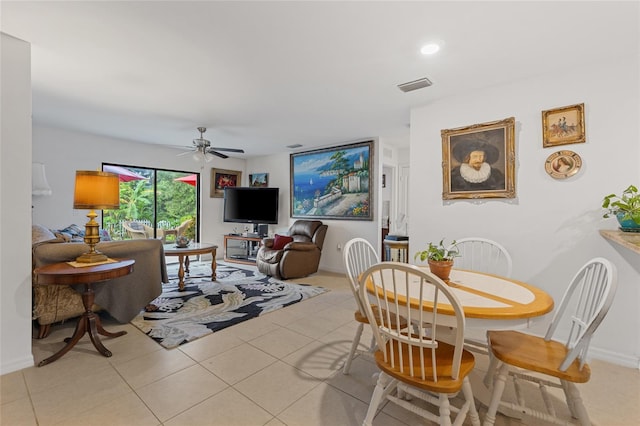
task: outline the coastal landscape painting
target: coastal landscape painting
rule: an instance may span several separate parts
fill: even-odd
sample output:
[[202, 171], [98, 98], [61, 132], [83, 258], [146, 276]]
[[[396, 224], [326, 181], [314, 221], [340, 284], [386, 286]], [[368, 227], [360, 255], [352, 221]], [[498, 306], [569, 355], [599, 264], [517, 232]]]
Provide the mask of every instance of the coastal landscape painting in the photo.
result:
[[290, 183], [291, 217], [312, 219], [316, 218], [360, 220], [373, 220], [373, 215], [371, 209], [371, 190], [373, 146], [373, 141], [358, 143], [292, 154], [290, 158]]

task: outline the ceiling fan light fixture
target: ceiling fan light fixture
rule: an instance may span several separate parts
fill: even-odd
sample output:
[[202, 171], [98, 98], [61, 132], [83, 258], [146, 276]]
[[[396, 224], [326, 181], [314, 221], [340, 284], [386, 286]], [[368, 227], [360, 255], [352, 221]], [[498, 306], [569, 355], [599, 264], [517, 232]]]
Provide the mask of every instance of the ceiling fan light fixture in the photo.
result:
[[212, 161], [215, 155], [223, 159], [229, 158], [228, 155], [218, 151], [225, 151], [244, 154], [244, 150], [237, 148], [212, 147], [210, 141], [203, 138], [203, 133], [207, 131], [205, 127], [198, 127], [197, 129], [200, 133], [200, 137], [192, 140], [192, 156], [194, 160], [203, 163]]

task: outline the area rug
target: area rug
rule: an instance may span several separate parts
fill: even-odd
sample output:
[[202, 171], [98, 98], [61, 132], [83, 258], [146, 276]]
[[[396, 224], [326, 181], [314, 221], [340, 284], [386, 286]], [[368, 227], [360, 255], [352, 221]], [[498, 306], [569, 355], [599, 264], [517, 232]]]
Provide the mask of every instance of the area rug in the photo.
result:
[[163, 285], [163, 293], [135, 318], [130, 322], [165, 348], [172, 348], [258, 316], [266, 314], [326, 292], [326, 288], [278, 280], [263, 274], [254, 269], [237, 268], [226, 264], [218, 264], [216, 272], [217, 280], [211, 281], [211, 262], [191, 262], [189, 276], [185, 275], [185, 291], [178, 291], [177, 265], [167, 265], [170, 283]]

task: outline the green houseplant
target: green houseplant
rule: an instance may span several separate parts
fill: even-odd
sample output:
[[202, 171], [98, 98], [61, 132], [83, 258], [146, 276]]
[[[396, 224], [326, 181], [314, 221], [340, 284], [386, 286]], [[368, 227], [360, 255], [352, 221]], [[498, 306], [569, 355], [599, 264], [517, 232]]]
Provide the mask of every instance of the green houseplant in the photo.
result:
[[618, 220], [622, 231], [633, 232], [640, 232], [640, 194], [636, 186], [631, 185], [619, 195], [609, 194], [603, 198], [602, 207], [607, 210], [603, 215], [604, 218], [615, 216]]
[[455, 240], [448, 246], [444, 246], [444, 238], [437, 244], [430, 242], [426, 250], [418, 251], [414, 256], [414, 260], [419, 259], [423, 261], [427, 260], [432, 273], [446, 282], [449, 278], [449, 274], [453, 266], [454, 258], [460, 256], [459, 252], [457, 249]]

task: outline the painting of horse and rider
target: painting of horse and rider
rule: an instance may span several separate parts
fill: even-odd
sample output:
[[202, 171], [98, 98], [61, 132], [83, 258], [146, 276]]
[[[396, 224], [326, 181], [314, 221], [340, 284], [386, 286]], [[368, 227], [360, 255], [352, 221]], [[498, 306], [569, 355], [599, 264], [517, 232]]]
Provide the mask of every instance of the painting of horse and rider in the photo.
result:
[[585, 142], [586, 138], [585, 134], [584, 113], [584, 104], [578, 104], [547, 110], [542, 112], [543, 126], [543, 147], [549, 147], [561, 145]]

